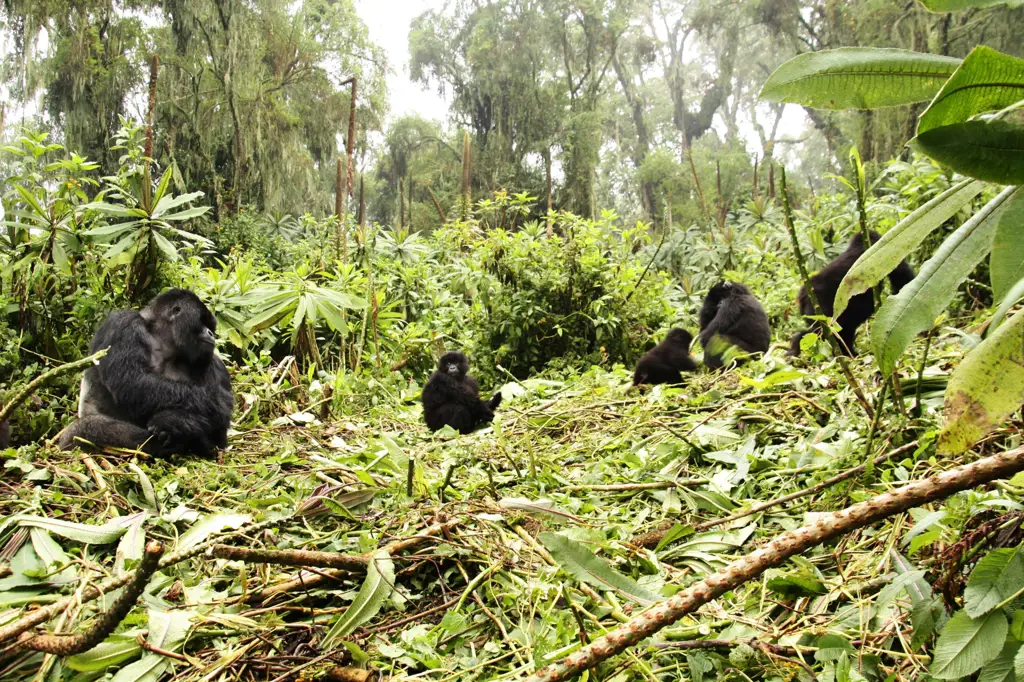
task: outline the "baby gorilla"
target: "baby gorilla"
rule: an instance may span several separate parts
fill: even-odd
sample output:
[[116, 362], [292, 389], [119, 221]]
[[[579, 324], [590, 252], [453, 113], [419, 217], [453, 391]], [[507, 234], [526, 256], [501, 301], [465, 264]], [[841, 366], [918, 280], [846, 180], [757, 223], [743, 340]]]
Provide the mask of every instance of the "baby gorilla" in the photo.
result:
[[722, 281], [713, 286], [706, 297], [700, 312], [700, 328], [699, 339], [705, 351], [704, 364], [710, 368], [723, 367], [723, 355], [729, 346], [735, 346], [748, 353], [766, 352], [770, 344], [770, 328], [768, 318], [762, 306], [746, 286], [734, 282]]
[[692, 342], [692, 335], [684, 329], [674, 328], [669, 331], [664, 340], [644, 355], [637, 364], [632, 385], [649, 384], [683, 384], [682, 371], [696, 371], [697, 366], [690, 356], [689, 349]]
[[[824, 316], [833, 317], [835, 297], [841, 282], [866, 249], [862, 234], [858, 233], [849, 243], [845, 251], [809, 279]], [[847, 307], [836, 321], [842, 329], [839, 333], [842, 344], [842, 351], [851, 355], [855, 353], [854, 343], [858, 327], [871, 317], [875, 309], [873, 291], [867, 291], [851, 298]], [[888, 275], [893, 293], [897, 293], [915, 277], [915, 273], [904, 260]], [[821, 325], [816, 322], [806, 329], [794, 335], [788, 355], [797, 357], [800, 353], [800, 343], [803, 336], [811, 332], [821, 333]], [[801, 314], [807, 316], [817, 314], [805, 286], [799, 291], [799, 306]], [[870, 239], [873, 244], [880, 239], [880, 234], [870, 230]]]
[[470, 433], [479, 425], [492, 422], [495, 410], [501, 404], [502, 396], [499, 391], [487, 402], [480, 400], [478, 382], [467, 374], [469, 365], [466, 356], [459, 352], [447, 352], [441, 357], [438, 368], [431, 376], [422, 393], [423, 413], [427, 425], [433, 432], [447, 425], [464, 434]]

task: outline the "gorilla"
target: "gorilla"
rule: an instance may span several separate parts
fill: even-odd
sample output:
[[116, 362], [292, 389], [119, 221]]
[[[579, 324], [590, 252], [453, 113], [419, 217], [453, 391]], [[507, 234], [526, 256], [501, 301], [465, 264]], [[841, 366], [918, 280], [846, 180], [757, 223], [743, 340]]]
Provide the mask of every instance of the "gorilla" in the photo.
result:
[[459, 352], [448, 352], [441, 356], [437, 371], [432, 374], [422, 392], [423, 413], [427, 425], [433, 432], [448, 425], [463, 434], [471, 433], [478, 425], [492, 422], [495, 410], [501, 404], [502, 396], [499, 391], [488, 401], [482, 401], [479, 397], [479, 385], [473, 377], [467, 374], [469, 366], [466, 356]]
[[689, 349], [693, 339], [690, 333], [683, 329], [673, 328], [657, 346], [649, 351], [641, 358], [636, 367], [632, 385], [649, 384], [683, 384], [682, 371], [697, 371], [697, 366], [690, 356]]
[[762, 306], [745, 285], [722, 280], [711, 288], [704, 301], [699, 318], [700, 326], [699, 339], [705, 351], [704, 364], [710, 368], [723, 367], [723, 354], [729, 345], [735, 346], [748, 353], [766, 352], [770, 344], [770, 328], [768, 318]]
[[120, 310], [110, 313], [99, 327], [90, 346], [91, 353], [108, 347], [108, 353], [86, 372], [82, 381], [79, 405], [79, 419], [63, 432], [59, 442], [61, 449], [72, 449], [78, 437], [100, 448], [105, 446], [141, 450], [156, 457], [180, 454], [211, 455], [215, 448], [225, 448], [234, 401], [229, 375], [222, 361], [214, 354], [216, 321], [212, 314], [194, 293], [180, 289], [171, 289], [159, 295], [140, 311]]
[[[862, 233], [857, 233], [851, 240], [843, 253], [809, 279], [824, 316], [833, 317], [835, 297], [841, 282], [855, 263], [866, 250]], [[875, 308], [874, 293], [869, 290], [851, 298], [847, 307], [837, 320], [841, 330], [839, 334], [843, 346], [842, 351], [850, 355], [855, 353], [854, 343], [858, 327], [873, 315]], [[897, 293], [916, 276], [914, 271], [904, 260], [888, 275], [893, 293]], [[800, 340], [812, 331], [820, 334], [821, 324], [815, 321], [806, 329], [794, 335], [788, 355], [797, 357], [800, 353]], [[808, 316], [817, 314], [804, 285], [799, 292], [799, 307], [801, 315]], [[877, 232], [869, 231], [871, 243], [879, 240], [881, 236]]]

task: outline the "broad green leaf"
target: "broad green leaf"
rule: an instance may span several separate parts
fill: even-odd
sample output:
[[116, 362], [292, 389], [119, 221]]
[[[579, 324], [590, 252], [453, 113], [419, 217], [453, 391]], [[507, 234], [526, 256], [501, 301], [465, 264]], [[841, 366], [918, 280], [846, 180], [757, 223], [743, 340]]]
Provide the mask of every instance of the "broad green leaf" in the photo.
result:
[[92, 202], [85, 205], [81, 208], [89, 210], [96, 210], [108, 216], [130, 218], [145, 218], [149, 216], [144, 210], [128, 208], [121, 206], [100, 201], [101, 202]]
[[1014, 305], [1024, 299], [1024, 278], [1023, 278], [1015, 284], [1003, 298], [990, 323], [987, 330], [987, 335], [992, 335], [999, 326], [1004, 322], [1009, 311]]
[[1021, 642], [1017, 641], [1011, 637], [1007, 637], [1002, 649], [996, 658], [984, 665], [977, 679], [977, 682], [1016, 682], [1017, 678], [1014, 667], [1014, 660], [1021, 648]]
[[48, 571], [52, 571], [59, 568], [68, 566], [70, 562], [66, 554], [60, 546], [53, 539], [48, 532], [40, 528], [30, 528], [30, 536], [33, 548], [38, 556], [44, 563]]
[[46, 218], [48, 217], [48, 213], [41, 205], [36, 198], [31, 192], [20, 185], [14, 185], [14, 187], [17, 192], [28, 205], [41, 217]]
[[971, 674], [996, 657], [1003, 648], [1008, 629], [1006, 617], [999, 611], [993, 612], [982, 618], [973, 619], [961, 610], [953, 616], [943, 629], [935, 646], [933, 657], [929, 670], [934, 678], [946, 680], [955, 680]]
[[641, 605], [646, 605], [656, 601], [658, 597], [639, 586], [635, 581], [613, 569], [606, 561], [598, 557], [583, 545], [560, 534], [547, 532], [539, 534], [538, 538], [564, 571], [581, 581], [604, 590], [613, 591]]
[[127, 666], [121, 668], [110, 682], [158, 682], [172, 667], [171, 659], [159, 654], [147, 652], [142, 658]]
[[24, 527], [35, 528], [41, 528], [54, 534], [85, 544], [106, 544], [116, 541], [128, 530], [124, 526], [112, 521], [100, 526], [90, 525], [43, 517], [24, 515], [15, 515], [8, 520]]
[[200, 191], [174, 196], [163, 196], [157, 203], [152, 214], [154, 218], [159, 217], [165, 213], [181, 205], [198, 199], [204, 196], [204, 192]]
[[145, 543], [145, 532], [143, 525], [149, 515], [145, 512], [141, 512], [128, 517], [127, 531], [118, 544], [115, 554], [115, 569], [120, 576], [133, 571], [126, 568], [125, 564], [126, 560], [139, 561], [143, 558]]
[[1024, 185], [1024, 125], [999, 120], [983, 121], [976, 120], [931, 129], [915, 137], [910, 144], [926, 155], [957, 172], [970, 177], [1004, 185]]
[[990, 272], [991, 282], [996, 300], [1002, 300], [1014, 285], [1024, 278], [1024, 240], [1024, 189], [1018, 189], [1008, 201], [1006, 206], [998, 217], [996, 230], [993, 240], [993, 247], [990, 259]]
[[1024, 647], [1016, 653], [1014, 660], [1014, 667], [1015, 673], [1018, 679], [1024, 680]]
[[66, 659], [67, 665], [73, 670], [81, 672], [101, 671], [119, 664], [136, 657], [142, 650], [135, 639], [141, 630], [134, 630], [112, 635], [95, 647], [83, 653], [74, 655]]
[[158, 231], [155, 230], [151, 233], [158, 248], [170, 262], [176, 262], [180, 260], [180, 256], [173, 244]]
[[989, 552], [976, 566], [969, 577], [964, 596], [964, 610], [972, 617], [978, 617], [990, 611], [1002, 602], [1013, 596], [1024, 583], [1024, 555], [1015, 548], [1001, 548]]
[[337, 638], [349, 635], [361, 625], [376, 616], [394, 589], [394, 564], [389, 554], [383, 550], [375, 552], [368, 566], [366, 578], [360, 590], [351, 604], [330, 627], [323, 640], [323, 646], [328, 647], [336, 644]]
[[940, 13], [954, 12], [974, 8], [986, 8], [1004, 5], [1013, 8], [1024, 6], [1024, 0], [920, 0], [922, 5], [931, 12]]
[[937, 448], [942, 454], [959, 454], [968, 449], [984, 435], [1001, 424], [1024, 403], [1024, 310], [1021, 310], [967, 355], [951, 375], [945, 394], [946, 421], [939, 438]]
[[128, 230], [138, 222], [136, 220], [128, 223], [121, 223], [94, 228], [85, 231], [82, 233], [88, 236], [101, 237], [111, 236]]
[[[152, 198], [154, 209], [151, 213], [155, 214], [155, 206], [158, 206], [160, 201], [164, 198], [170, 186], [170, 182], [172, 175], [169, 169], [164, 172], [164, 174], [159, 182], [155, 192], [152, 196]], [[145, 181], [148, 181], [148, 173], [145, 177]]]
[[981, 192], [986, 183], [974, 180], [965, 180], [951, 187], [913, 212], [888, 231], [863, 254], [845, 276], [837, 292], [834, 305], [834, 317], [838, 317], [846, 308], [851, 298], [870, 289], [880, 282], [914, 249], [930, 234], [958, 212], [965, 205]]
[[819, 109], [866, 109], [901, 105], [930, 100], [960, 65], [960, 59], [898, 49], [853, 47], [802, 54], [786, 62], [773, 72], [761, 90], [759, 97], [771, 101], [796, 103]]
[[1012, 194], [1013, 188], [1009, 188], [996, 197], [950, 235], [923, 266], [917, 277], [897, 294], [889, 297], [882, 305], [872, 326], [872, 342], [877, 362], [885, 375], [890, 374], [912, 338], [922, 331], [931, 328], [939, 314], [945, 310], [960, 284], [990, 251], [997, 221], [992, 218]]
[[182, 610], [164, 611], [151, 608], [148, 613], [148, 628], [149, 632], [147, 640], [152, 646], [165, 650], [175, 652], [181, 649], [192, 626], [193, 613], [188, 610]]
[[212, 209], [208, 206], [202, 206], [200, 207], [195, 207], [184, 210], [177, 213], [162, 216], [162, 220], [171, 221], [183, 221], [204, 215]]
[[141, 228], [126, 235], [107, 250], [104, 254], [104, 258], [109, 260], [114, 258], [130, 248], [138, 248], [142, 246], [142, 241], [146, 236], [145, 228]]
[[251, 521], [251, 517], [245, 514], [219, 513], [206, 516], [200, 519], [187, 530], [178, 540], [174, 547], [174, 551], [182, 551], [205, 541], [209, 536], [227, 529], [237, 529]]
[[1000, 53], [986, 46], [978, 46], [967, 56], [953, 75], [943, 86], [919, 121], [918, 135], [931, 129], [967, 121], [979, 114], [1002, 109], [1024, 99], [1024, 60]]

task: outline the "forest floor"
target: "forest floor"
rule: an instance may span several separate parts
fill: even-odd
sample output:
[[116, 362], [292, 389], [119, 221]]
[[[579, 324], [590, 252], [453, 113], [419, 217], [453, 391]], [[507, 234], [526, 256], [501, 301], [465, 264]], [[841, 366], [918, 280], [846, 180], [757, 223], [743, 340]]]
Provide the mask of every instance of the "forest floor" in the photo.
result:
[[[797, 369], [771, 357], [725, 373], [699, 373], [683, 388], [632, 389], [627, 371], [594, 369], [565, 379], [536, 379], [509, 385], [494, 425], [466, 436], [427, 432], [416, 401], [355, 408], [336, 397], [334, 416], [301, 412], [235, 436], [218, 461], [179, 459], [169, 462], [24, 448], [6, 462], [0, 492], [0, 532], [21, 525], [0, 553], [0, 632], [26, 615], [21, 607], [79, 595], [45, 626], [53, 633], [88, 630], [116, 592], [92, 601], [85, 587], [133, 573], [147, 541], [162, 541], [166, 563], [115, 635], [88, 653], [64, 658], [23, 651], [0, 653], [0, 680], [75, 679], [213, 681], [360, 680], [359, 668], [375, 668], [388, 680], [518, 679], [618, 625], [653, 601], [670, 595], [819, 513], [833, 510], [957, 464], [937, 459], [929, 442], [940, 412], [948, 348], [936, 342], [919, 419], [912, 416], [914, 396], [905, 395], [906, 414], [885, 403], [876, 427], [834, 362], [819, 370]], [[1017, 485], [1000, 483], [864, 528], [802, 555], [725, 595], [601, 668], [602, 680], [918, 679], [928, 666], [930, 633], [911, 613], [934, 590], [949, 608], [957, 602], [977, 540], [957, 542], [979, 528], [1002, 528], [1019, 505]], [[868, 356], [850, 362], [868, 403], [876, 402], [882, 386]], [[989, 438], [993, 451], [1001, 449], [1018, 423]], [[1020, 540], [981, 533], [991, 546]], [[332, 553], [316, 560], [298, 550]]]

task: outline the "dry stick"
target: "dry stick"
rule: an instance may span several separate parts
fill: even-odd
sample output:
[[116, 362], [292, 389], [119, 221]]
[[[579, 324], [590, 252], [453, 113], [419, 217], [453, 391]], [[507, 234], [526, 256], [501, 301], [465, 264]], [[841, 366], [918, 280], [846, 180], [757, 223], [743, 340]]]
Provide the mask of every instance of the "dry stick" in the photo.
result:
[[692, 478], [672, 481], [666, 481], [642, 483], [610, 484], [578, 485], [562, 486], [562, 490], [570, 491], [583, 490], [596, 491], [619, 492], [639, 490], [646, 490], [667, 489], [695, 485], [699, 485], [707, 482], [707, 478]]
[[0, 421], [6, 420], [14, 410], [38, 390], [42, 386], [55, 378], [92, 365], [107, 353], [107, 348], [80, 360], [64, 364], [45, 372], [31, 381], [19, 391], [15, 395], [0, 411]]
[[785, 560], [818, 545], [912, 508], [942, 499], [961, 491], [1024, 471], [1024, 447], [988, 457], [907, 485], [836, 512], [820, 516], [817, 520], [793, 531], [784, 533], [754, 552], [731, 563], [711, 576], [691, 586], [561, 660], [538, 671], [528, 678], [526, 682], [556, 682], [567, 679], [593, 667], [691, 613], [724, 593], [760, 576], [765, 570], [782, 564]]
[[[341, 577], [350, 571], [335, 569], [329, 569], [311, 576], [302, 576], [279, 583], [249, 595], [247, 602], [263, 601], [278, 594], [294, 590], [314, 587], [328, 579]], [[394, 541], [380, 548], [391, 555], [395, 555], [405, 550], [419, 545], [442, 532], [456, 526], [457, 522], [446, 522], [432, 525], [417, 535]]]
[[263, 563], [301, 567], [313, 567], [337, 569], [347, 573], [365, 573], [368, 565], [372, 559], [369, 555], [351, 555], [333, 552], [301, 550], [276, 550], [254, 549], [218, 544], [208, 549], [208, 555], [214, 558], [242, 561], [250, 563]]
[[146, 167], [148, 168], [150, 163], [148, 159], [152, 158], [153, 152], [153, 124], [154, 112], [156, 104], [156, 93], [159, 64], [159, 59], [158, 54], [153, 54], [151, 65], [148, 100], [147, 117], [147, 122], [144, 153], [147, 158]]
[[[0, 627], [0, 644], [46, 621], [71, 606], [92, 601], [107, 593], [125, 586], [134, 578], [131, 574], [105, 580], [97, 586], [88, 588], [80, 595], [73, 595], [37, 609], [16, 621]], [[288, 519], [280, 518], [245, 526], [239, 529], [184, 550], [167, 555], [160, 560], [158, 569], [162, 569], [201, 554], [211, 546], [228, 538], [265, 529]]]
[[74, 635], [33, 635], [24, 631], [19, 639], [20, 646], [32, 650], [63, 656], [69, 656], [87, 651], [106, 639], [129, 613], [144, 589], [153, 573], [157, 570], [164, 546], [158, 541], [151, 541], [146, 547], [141, 563], [123, 592], [116, 600], [108, 611], [101, 616], [90, 630]]
[[[805, 260], [800, 249], [788, 193], [785, 169], [783, 165], [780, 169], [780, 177], [782, 200], [785, 220], [792, 242], [795, 257], [804, 285], [816, 314], [825, 317], [824, 313], [817, 298], [811, 283]], [[840, 342], [835, 339], [830, 326], [828, 327], [830, 333], [828, 337], [832, 345], [836, 359], [861, 405], [870, 419], [875, 415], [865, 396], [860, 383], [852, 373], [839, 347]]]
[[[755, 505], [747, 510], [714, 520], [695, 525], [694, 531], [699, 532], [743, 518], [753, 515], [768, 509], [797, 499], [815, 494], [825, 489], [859, 474], [867, 468], [869, 463], [865, 462], [810, 487], [800, 490], [788, 495]], [[669, 529], [665, 529], [645, 534], [634, 539], [632, 544], [643, 547], [656, 547]], [[895, 456], [917, 448], [919, 444], [917, 440], [879, 456], [870, 462], [870, 466], [873, 467]]]

